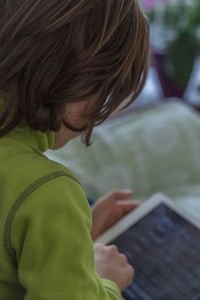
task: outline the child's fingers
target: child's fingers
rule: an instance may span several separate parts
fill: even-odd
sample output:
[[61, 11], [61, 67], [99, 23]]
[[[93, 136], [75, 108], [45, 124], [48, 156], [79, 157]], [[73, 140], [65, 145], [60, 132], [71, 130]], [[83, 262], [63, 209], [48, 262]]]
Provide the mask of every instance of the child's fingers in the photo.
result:
[[141, 202], [140, 201], [128, 200], [121, 200], [117, 202], [117, 205], [121, 207], [125, 213], [127, 213], [135, 209], [141, 205]]
[[114, 190], [110, 192], [110, 193], [105, 196], [105, 197], [115, 200], [121, 200], [125, 199], [130, 198], [133, 194], [132, 190], [128, 189], [124, 189], [126, 190]]
[[129, 206], [136, 207], [141, 205], [143, 203], [141, 201], [135, 200], [118, 200], [117, 204], [120, 205], [125, 206]]

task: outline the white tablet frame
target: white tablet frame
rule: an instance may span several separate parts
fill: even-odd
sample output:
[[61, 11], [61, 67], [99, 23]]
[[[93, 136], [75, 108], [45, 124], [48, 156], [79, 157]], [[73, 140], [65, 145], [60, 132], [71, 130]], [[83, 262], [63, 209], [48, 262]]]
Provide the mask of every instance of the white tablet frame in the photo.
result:
[[111, 242], [111, 241], [115, 239], [137, 222], [152, 211], [158, 206], [162, 203], [166, 204], [166, 205], [185, 219], [193, 225], [200, 230], [200, 221], [196, 218], [189, 214], [181, 208], [179, 207], [166, 196], [160, 193], [154, 195], [148, 200], [143, 204], [130, 213], [121, 220], [116, 224], [109, 229], [94, 241], [94, 244], [100, 243], [107, 244]]

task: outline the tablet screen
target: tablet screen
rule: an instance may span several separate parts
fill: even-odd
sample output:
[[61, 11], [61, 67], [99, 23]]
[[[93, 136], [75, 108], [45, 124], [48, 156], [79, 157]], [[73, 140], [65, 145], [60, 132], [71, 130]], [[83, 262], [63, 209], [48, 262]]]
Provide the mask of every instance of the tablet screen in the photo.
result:
[[131, 286], [123, 293], [123, 297], [128, 300], [190, 300], [200, 292], [200, 230], [166, 205], [166, 204], [162, 203], [155, 208], [126, 231], [108, 244], [116, 244], [120, 252], [124, 253], [127, 257], [130, 264], [132, 264], [135, 270], [135, 279]]

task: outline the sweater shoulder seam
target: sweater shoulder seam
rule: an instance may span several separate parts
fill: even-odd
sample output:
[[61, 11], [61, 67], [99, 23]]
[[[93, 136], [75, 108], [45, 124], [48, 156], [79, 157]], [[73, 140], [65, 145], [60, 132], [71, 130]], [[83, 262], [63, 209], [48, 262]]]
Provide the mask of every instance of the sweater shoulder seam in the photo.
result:
[[27, 187], [24, 190], [16, 199], [13, 204], [9, 212], [5, 223], [4, 230], [3, 240], [4, 248], [6, 252], [11, 259], [15, 261], [15, 253], [13, 249], [12, 248], [10, 235], [11, 231], [12, 223], [15, 215], [17, 211], [27, 197], [34, 191], [43, 184], [49, 181], [62, 176], [65, 176], [71, 179], [81, 185], [79, 181], [76, 178], [64, 171], [56, 171], [54, 172], [46, 175], [39, 178]]
[[111, 291], [120, 299], [121, 299], [120, 295], [112, 288], [106, 285], [104, 285], [105, 288]]

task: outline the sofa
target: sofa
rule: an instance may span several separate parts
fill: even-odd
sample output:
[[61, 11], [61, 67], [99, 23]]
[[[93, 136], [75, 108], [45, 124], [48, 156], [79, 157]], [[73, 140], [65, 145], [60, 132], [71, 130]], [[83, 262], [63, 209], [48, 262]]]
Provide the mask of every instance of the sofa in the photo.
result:
[[144, 201], [157, 192], [163, 193], [169, 197], [178, 205], [195, 217], [200, 219], [200, 115], [190, 107], [184, 104], [177, 99], [169, 99], [163, 103], [150, 108], [133, 111], [131, 110], [124, 114], [112, 118], [105, 123], [95, 128], [92, 137], [92, 145], [87, 147], [81, 143], [81, 139], [77, 138], [59, 150], [47, 150], [46, 155], [51, 159], [57, 161], [63, 164], [77, 175], [82, 183], [87, 196], [95, 200], [99, 197], [113, 189], [122, 189], [131, 188], [134, 194], [133, 199], [137, 200]]

